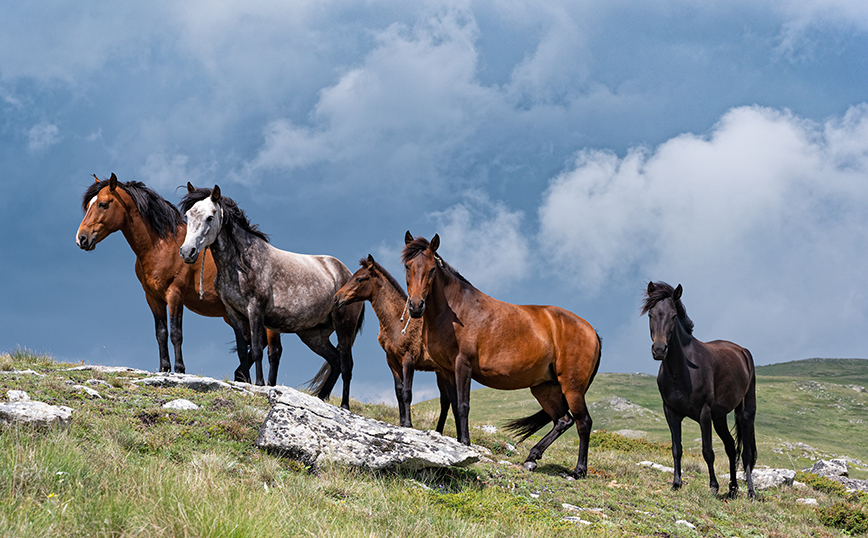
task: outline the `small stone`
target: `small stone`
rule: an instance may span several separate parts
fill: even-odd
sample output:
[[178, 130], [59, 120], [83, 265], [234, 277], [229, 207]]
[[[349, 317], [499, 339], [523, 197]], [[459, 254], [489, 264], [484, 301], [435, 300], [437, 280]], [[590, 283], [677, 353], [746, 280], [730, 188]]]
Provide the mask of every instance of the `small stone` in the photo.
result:
[[82, 385], [73, 385], [72, 388], [84, 392], [90, 396], [94, 398], [102, 399], [102, 397], [98, 391]]
[[690, 522], [682, 519], [683, 520], [678, 520], [676, 521], [676, 525], [681, 525], [686, 527], [690, 529], [696, 529], [696, 526]]
[[25, 391], [15, 390], [9, 390], [7, 393], [7, 398], [9, 402], [25, 401], [29, 401], [30, 399], [29, 395]]
[[184, 399], [177, 399], [169, 402], [165, 403], [162, 407], [166, 409], [183, 410], [195, 410], [199, 409], [199, 406], [192, 402], [188, 400]]
[[814, 506], [812, 505], [818, 505], [818, 503], [817, 499], [813, 498], [800, 498], [795, 501], [799, 504], [808, 505]]

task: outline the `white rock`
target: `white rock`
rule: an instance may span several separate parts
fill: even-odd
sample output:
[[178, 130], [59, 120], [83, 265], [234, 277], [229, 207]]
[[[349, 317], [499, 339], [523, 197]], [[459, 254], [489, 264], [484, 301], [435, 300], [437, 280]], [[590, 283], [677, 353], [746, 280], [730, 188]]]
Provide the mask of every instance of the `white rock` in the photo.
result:
[[79, 366], [70, 368], [67, 371], [94, 371], [106, 373], [128, 373], [145, 374], [150, 373], [147, 371], [128, 367], [116, 366], [88, 365]]
[[822, 460], [818, 461], [809, 469], [805, 469], [806, 471], [829, 478], [841, 477], [848, 477], [849, 473], [847, 460], [843, 459], [833, 459], [831, 460]]
[[678, 520], [676, 521], [676, 525], [681, 525], [686, 527], [690, 529], [696, 529], [696, 526], [690, 522], [682, 519], [683, 520]]
[[637, 465], [652, 468], [658, 470], [662, 472], [670, 473], [674, 473], [674, 468], [666, 466], [649, 461], [648, 460], [637, 463]]
[[[755, 468], [752, 473], [752, 477], [755, 489], [762, 490], [780, 486], [793, 486], [796, 472], [788, 469]], [[746, 477], [743, 471], [737, 471], [737, 478], [743, 481]]]
[[132, 381], [133, 384], [163, 387], [180, 387], [189, 388], [201, 392], [206, 392], [231, 388], [230, 384], [208, 377], [204, 377], [186, 374], [166, 373], [146, 378]]
[[9, 402], [24, 401], [29, 401], [30, 399], [29, 395], [25, 391], [15, 390], [9, 390], [7, 393], [7, 398]]
[[818, 503], [817, 499], [813, 498], [800, 498], [796, 500], [797, 503], [807, 505], [818, 505]]
[[199, 409], [199, 406], [192, 402], [188, 400], [184, 399], [175, 399], [164, 404], [162, 407], [166, 409], [183, 410], [195, 410]]
[[474, 450], [434, 431], [424, 431], [394, 426], [354, 414], [347, 410], [330, 405], [310, 395], [288, 388], [285, 392], [269, 391], [272, 408], [260, 430], [256, 443], [260, 448], [281, 453], [308, 464], [331, 462], [374, 469], [400, 467], [409, 468], [465, 466], [479, 461], [479, 454]]
[[41, 402], [26, 400], [0, 404], [0, 423], [9, 424], [30, 424], [42, 426], [59, 426], [64, 428], [68, 426], [74, 409], [64, 406], [55, 406]]
[[83, 392], [94, 398], [103, 399], [99, 392], [83, 385], [73, 385], [72, 388]]

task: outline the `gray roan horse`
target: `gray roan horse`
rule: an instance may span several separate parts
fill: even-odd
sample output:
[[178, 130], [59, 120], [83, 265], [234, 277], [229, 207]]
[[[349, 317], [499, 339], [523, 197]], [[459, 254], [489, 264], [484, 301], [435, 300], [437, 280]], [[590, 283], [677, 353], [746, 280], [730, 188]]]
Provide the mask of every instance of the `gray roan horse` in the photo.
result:
[[[752, 356], [748, 350], [732, 342], [719, 340], [708, 342], [701, 342], [693, 337], [693, 325], [681, 300], [683, 288], [680, 284], [675, 289], [663, 282], [651, 283], [647, 286], [642, 312], [649, 315], [653, 358], [661, 362], [657, 380], [663, 402], [664, 412], [670, 429], [674, 462], [673, 491], [681, 488], [681, 422], [685, 416], [697, 421], [701, 427], [702, 452], [708, 468], [711, 489], [716, 493], [719, 487], [713, 467], [714, 457], [711, 435], [712, 425], [722, 441], [730, 463], [730, 481], [728, 497], [733, 498], [737, 495], [736, 466], [740, 451], [750, 498], [755, 496], [752, 474], [756, 459], [756, 447], [754, 423], [756, 409], [755, 370]], [[735, 442], [727, 426], [727, 413], [735, 411]]]
[[[343, 382], [342, 407], [348, 408], [352, 363], [351, 348], [363, 322], [364, 304], [360, 303], [338, 308], [334, 305], [333, 296], [352, 274], [345, 265], [333, 257], [304, 255], [280, 250], [269, 244], [266, 235], [249, 222], [248, 218], [232, 199], [222, 196], [218, 185], [211, 189], [196, 189], [188, 182], [188, 193], [179, 205], [187, 218], [187, 234], [179, 254], [186, 263], [195, 262], [199, 253], [210, 246], [217, 269], [215, 285], [235, 331], [239, 353], [249, 348], [249, 354], [236, 371], [236, 379], [248, 377], [250, 365], [256, 363], [256, 384], [263, 385], [262, 354], [266, 328], [285, 333], [296, 333], [304, 344], [327, 361], [316, 378], [318, 386], [312, 386], [320, 398], [327, 399], [341, 374]], [[275, 385], [277, 377], [277, 364], [270, 364], [269, 385]], [[333, 332], [337, 333], [337, 349], [328, 339]], [[249, 324], [250, 340], [245, 329]]]

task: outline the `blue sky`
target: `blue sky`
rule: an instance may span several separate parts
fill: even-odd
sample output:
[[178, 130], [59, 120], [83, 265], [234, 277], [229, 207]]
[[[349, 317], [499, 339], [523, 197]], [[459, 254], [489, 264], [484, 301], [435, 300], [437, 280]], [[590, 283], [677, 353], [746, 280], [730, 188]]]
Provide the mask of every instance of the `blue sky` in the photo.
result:
[[[334, 255], [352, 269], [369, 252], [403, 281], [398, 257], [405, 231], [442, 238], [441, 254], [481, 290], [503, 301], [560, 305], [587, 319], [604, 338], [602, 371], [655, 373], [646, 319], [638, 316], [640, 297], [649, 279], [681, 284], [698, 339], [731, 339], [751, 349], [758, 365], [812, 357], [864, 357], [868, 336], [868, 175], [868, 4], [861, 0], [552, 2], [491, 1], [262, 1], [123, 4], [104, 2], [6, 2], [0, 25], [0, 244], [5, 255], [0, 263], [0, 351], [22, 346], [66, 361], [126, 365], [153, 370], [159, 365], [152, 318], [133, 270], [134, 254], [118, 233], [87, 253], [75, 247], [81, 196], [94, 175], [142, 181], [176, 203], [187, 180], [198, 186], [220, 185], [283, 250]], [[236, 365], [229, 326], [188, 312], [184, 319], [187, 372], [229, 377]], [[395, 401], [371, 308], [355, 348], [354, 398]], [[322, 362], [288, 334], [279, 382], [298, 387], [315, 373]], [[416, 400], [434, 395], [434, 374], [417, 375]]]

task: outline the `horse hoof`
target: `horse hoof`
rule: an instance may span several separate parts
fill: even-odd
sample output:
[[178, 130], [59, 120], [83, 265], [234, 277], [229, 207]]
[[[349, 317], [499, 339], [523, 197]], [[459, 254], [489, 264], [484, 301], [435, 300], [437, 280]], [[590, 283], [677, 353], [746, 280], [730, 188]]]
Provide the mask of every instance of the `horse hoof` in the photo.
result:
[[521, 466], [525, 469], [530, 472], [533, 472], [537, 467], [538, 466], [536, 462], [531, 461], [527, 461]]

